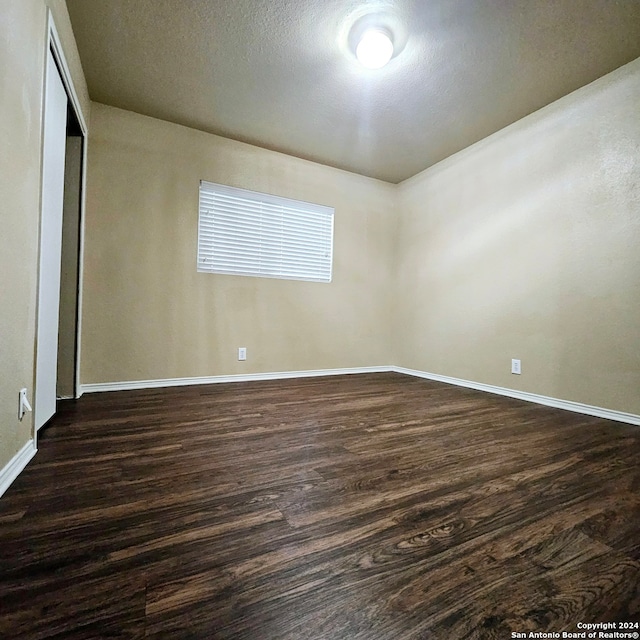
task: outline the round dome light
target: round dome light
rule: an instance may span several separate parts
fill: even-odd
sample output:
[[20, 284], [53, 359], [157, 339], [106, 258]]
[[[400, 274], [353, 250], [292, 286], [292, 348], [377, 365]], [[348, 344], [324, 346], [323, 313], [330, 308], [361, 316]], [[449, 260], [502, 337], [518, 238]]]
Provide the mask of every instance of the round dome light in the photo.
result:
[[393, 54], [393, 44], [389, 34], [384, 29], [368, 29], [363, 35], [356, 48], [356, 57], [362, 65], [370, 69], [379, 69], [388, 63]]

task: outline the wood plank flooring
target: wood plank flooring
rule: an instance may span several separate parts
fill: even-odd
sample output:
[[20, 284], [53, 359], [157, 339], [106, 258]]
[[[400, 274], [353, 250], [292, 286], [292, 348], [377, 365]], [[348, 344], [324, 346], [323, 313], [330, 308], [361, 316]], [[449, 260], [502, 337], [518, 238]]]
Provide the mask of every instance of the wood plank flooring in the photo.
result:
[[41, 435], [38, 455], [0, 501], [0, 638], [103, 638], [289, 640], [507, 639], [528, 631], [576, 632], [578, 623], [640, 621], [640, 428], [396, 374], [372, 374], [88, 395], [66, 404]]

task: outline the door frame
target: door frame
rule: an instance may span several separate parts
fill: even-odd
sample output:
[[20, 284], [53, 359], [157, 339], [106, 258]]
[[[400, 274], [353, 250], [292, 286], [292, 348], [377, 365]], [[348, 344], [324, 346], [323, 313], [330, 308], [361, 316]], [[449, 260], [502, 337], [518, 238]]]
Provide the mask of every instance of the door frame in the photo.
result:
[[[76, 332], [76, 356], [74, 382], [74, 395], [77, 399], [80, 395], [80, 366], [82, 310], [83, 271], [84, 253], [85, 215], [88, 129], [86, 120], [64, 52], [61, 39], [59, 35], [51, 9], [47, 7], [47, 29], [46, 46], [43, 52], [43, 91], [41, 115], [41, 140], [44, 133], [44, 116], [46, 109], [46, 92], [48, 68], [47, 60], [49, 49], [51, 52], [68, 98], [68, 105], [74, 112], [80, 126], [82, 138], [81, 159], [81, 170], [79, 216], [78, 281]], [[44, 146], [41, 151], [40, 184], [41, 184], [38, 241], [38, 247], [40, 247], [42, 227], [43, 199], [42, 190], [44, 166]], [[36, 302], [36, 324], [34, 362], [33, 388], [35, 395], [37, 351], [38, 347], [37, 340], [38, 332], [39, 310]], [[36, 300], [39, 300], [40, 272], [40, 253], [38, 253], [38, 288]], [[34, 442], [37, 447], [37, 430], [33, 420], [33, 436]]]

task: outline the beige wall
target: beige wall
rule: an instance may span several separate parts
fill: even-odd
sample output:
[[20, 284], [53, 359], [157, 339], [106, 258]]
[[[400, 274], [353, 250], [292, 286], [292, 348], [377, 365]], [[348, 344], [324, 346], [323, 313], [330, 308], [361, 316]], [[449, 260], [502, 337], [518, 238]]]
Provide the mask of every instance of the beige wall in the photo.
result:
[[[396, 301], [401, 310], [395, 330], [397, 363], [410, 368], [640, 414], [640, 58], [403, 183], [399, 191], [402, 216], [399, 234]], [[522, 359], [522, 376], [510, 375], [510, 358]]]
[[[107, 107], [92, 105], [96, 123], [90, 145], [82, 373], [83, 383], [204, 375], [394, 364], [640, 414], [640, 202], [638, 172], [640, 153], [640, 64], [638, 60], [419, 175], [397, 187]], [[64, 0], [0, 0], [0, 134], [5, 152], [0, 155], [0, 272], [0, 469], [32, 437], [32, 417], [17, 421], [17, 389], [27, 387], [33, 399], [42, 112], [47, 7], [51, 5], [86, 120], [90, 103]], [[334, 282], [330, 285], [197, 274], [195, 268], [197, 185], [200, 178], [336, 206]], [[509, 375], [510, 357], [522, 358], [523, 376]], [[247, 346], [249, 361], [237, 363], [236, 347]]]
[[41, 127], [45, 57], [47, 44], [47, 5], [51, 6], [80, 99], [88, 116], [89, 99], [64, 2], [55, 0], [0, 0], [0, 137], [3, 147], [0, 156], [0, 278], [0, 470], [31, 439], [33, 426], [31, 414], [20, 423], [17, 418], [19, 388], [29, 388], [29, 397], [33, 400], [39, 211], [40, 207]]
[[[114, 108], [93, 103], [87, 193], [81, 382], [92, 383], [249, 373], [387, 365], [391, 359], [389, 347], [390, 256], [396, 213], [394, 209], [396, 192], [392, 185]], [[201, 179], [336, 207], [333, 281], [329, 284], [196, 273], [198, 186]], [[237, 347], [248, 349], [247, 362], [237, 362]]]
[[[82, 381], [88, 383], [390, 364], [640, 414], [640, 292], [638, 156], [640, 129], [636, 108], [640, 94], [640, 61], [634, 62], [396, 187], [94, 103], [89, 168]], [[195, 270], [197, 188], [199, 178], [336, 206], [335, 280], [331, 285], [198, 274]], [[522, 359], [523, 375], [509, 374], [511, 357]], [[247, 363], [236, 362], [237, 346], [249, 348]]]

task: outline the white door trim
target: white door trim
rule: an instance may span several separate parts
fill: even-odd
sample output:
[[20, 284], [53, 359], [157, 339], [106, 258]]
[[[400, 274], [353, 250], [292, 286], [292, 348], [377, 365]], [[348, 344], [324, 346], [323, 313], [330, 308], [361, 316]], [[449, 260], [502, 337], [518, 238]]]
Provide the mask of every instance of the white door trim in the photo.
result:
[[52, 53], [48, 51], [46, 76], [45, 103], [43, 116], [41, 205], [39, 249], [36, 357], [36, 378], [34, 392], [34, 414], [36, 430], [40, 429], [56, 412], [56, 391], [58, 350], [61, 262], [66, 138], [69, 102]]
[[[44, 117], [46, 102], [47, 70], [48, 66], [47, 62], [49, 51], [52, 53], [70, 105], [74, 111], [81, 129], [83, 139], [82, 150], [82, 175], [81, 184], [79, 250], [77, 315], [76, 341], [77, 347], [75, 381], [76, 395], [80, 396], [80, 356], [81, 340], [83, 263], [84, 253], [85, 223], [85, 205], [88, 131], [87, 120], [78, 96], [70, 69], [65, 56], [61, 39], [59, 35], [51, 9], [47, 7], [47, 29], [46, 46], [43, 52], [43, 62], [44, 66], [43, 83], [41, 130], [41, 139], [44, 132]], [[44, 166], [43, 148], [41, 148], [40, 180], [42, 185]], [[33, 420], [33, 445], [37, 447], [37, 432], [35, 420]], [[42, 214], [42, 194], [41, 192], [40, 211], [40, 221], [39, 236], [41, 232]], [[35, 391], [36, 376], [35, 358], [34, 361], [33, 387]], [[36, 351], [37, 349], [37, 325], [36, 327]], [[38, 261], [38, 272], [39, 274], [40, 255]], [[38, 247], [42, 240], [38, 237]]]
[[50, 8], [47, 11], [48, 46], [51, 50], [58, 65], [63, 84], [67, 92], [68, 98], [79, 122], [82, 133], [82, 157], [81, 161], [82, 169], [81, 183], [78, 270], [77, 322], [76, 331], [76, 365], [74, 386], [76, 398], [82, 396], [80, 380], [81, 344], [82, 314], [84, 249], [85, 243], [85, 204], [88, 145], [88, 128], [86, 122], [86, 117], [82, 109], [69, 67], [65, 57], [60, 37]]
[[62, 45], [54, 20], [51, 10], [48, 8], [48, 47], [52, 52], [59, 69], [61, 78], [69, 99], [77, 116], [83, 135], [86, 139], [88, 132], [85, 116], [82, 110], [71, 74], [64, 53]]

